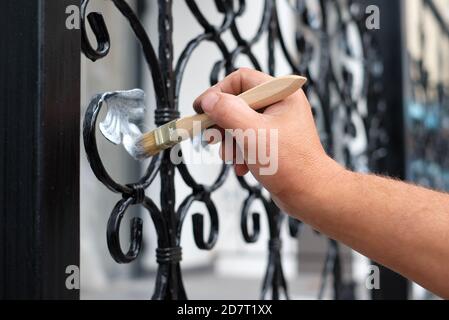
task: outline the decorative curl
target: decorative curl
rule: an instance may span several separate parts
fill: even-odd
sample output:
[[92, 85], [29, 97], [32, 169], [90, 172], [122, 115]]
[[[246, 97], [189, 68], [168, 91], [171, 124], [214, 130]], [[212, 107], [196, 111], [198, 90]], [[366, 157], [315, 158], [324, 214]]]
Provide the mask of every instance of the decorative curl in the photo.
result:
[[105, 57], [109, 53], [110, 49], [110, 40], [109, 33], [107, 28], [103, 17], [100, 13], [94, 12], [88, 14], [87, 19], [95, 37], [97, 42], [97, 47], [95, 50], [92, 46], [88, 37], [86, 27], [86, 14], [88, 5], [91, 0], [83, 0], [81, 7], [81, 33], [82, 39], [81, 44], [81, 48], [86, 57], [95, 62], [97, 60]]
[[[132, 195], [133, 189], [127, 186], [117, 183], [109, 174], [106, 170], [101, 159], [97, 145], [96, 134], [97, 122], [99, 114], [104, 104], [104, 100], [107, 94], [98, 94], [92, 98], [85, 115], [83, 126], [83, 136], [86, 153], [89, 163], [96, 177], [109, 189], [116, 193]], [[141, 179], [140, 184], [144, 184], [146, 189], [154, 180], [160, 168], [161, 156], [159, 155], [153, 158], [144, 177]]]
[[130, 243], [128, 251], [126, 254], [122, 252], [120, 244], [120, 225], [125, 213], [129, 206], [133, 204], [134, 200], [133, 198], [121, 199], [114, 208], [108, 221], [107, 230], [107, 242], [109, 251], [114, 260], [118, 263], [123, 264], [130, 263], [136, 259], [140, 252], [142, 241], [142, 227], [143, 223], [140, 218], [134, 218], [131, 220], [130, 235]]
[[214, 204], [210, 197], [211, 189], [206, 188], [203, 186], [198, 186], [197, 189], [194, 189], [194, 193], [188, 196], [181, 204], [178, 210], [179, 222], [177, 236], [180, 239], [182, 230], [183, 223], [190, 208], [195, 201], [205, 203], [210, 219], [210, 232], [207, 240], [204, 240], [204, 216], [198, 213], [193, 215], [192, 218], [194, 238], [197, 247], [202, 250], [212, 250], [218, 240], [219, 224], [218, 213]]
[[252, 204], [258, 197], [254, 194], [250, 194], [245, 201], [242, 209], [241, 218], [241, 229], [244, 239], [248, 243], [254, 243], [258, 241], [260, 234], [260, 214], [255, 212], [251, 214], [253, 227], [253, 231], [251, 234], [248, 229], [248, 225], [247, 221], [248, 221], [250, 215], [249, 211]]
[[194, 214], [192, 217], [193, 226], [193, 230], [195, 242], [198, 248], [202, 250], [211, 250], [215, 245], [217, 241], [218, 237], [219, 225], [218, 214], [215, 206], [208, 196], [203, 200], [208, 210], [209, 215], [211, 222], [211, 226], [208, 238], [208, 240], [204, 240], [203, 234], [204, 232], [204, 218], [202, 214]]

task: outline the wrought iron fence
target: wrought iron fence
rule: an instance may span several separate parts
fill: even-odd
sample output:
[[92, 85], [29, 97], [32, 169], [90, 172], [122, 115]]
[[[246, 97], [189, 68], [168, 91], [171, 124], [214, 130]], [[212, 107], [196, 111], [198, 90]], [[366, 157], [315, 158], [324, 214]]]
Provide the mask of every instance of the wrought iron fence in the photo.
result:
[[[221, 53], [210, 74], [210, 85], [215, 84], [223, 73], [228, 74], [238, 69], [236, 59], [243, 55], [249, 58], [254, 69], [263, 69], [253, 47], [267, 34], [268, 38], [268, 73], [276, 75], [275, 49], [280, 49], [292, 72], [307, 76], [310, 81], [305, 90], [311, 101], [322, 140], [329, 153], [352, 169], [365, 172], [376, 169], [384, 161], [389, 137], [384, 125], [386, 108], [381, 96], [383, 64], [375, 40], [365, 27], [365, 10], [356, 0], [322, 1], [287, 1], [296, 18], [297, 28], [295, 33], [284, 34], [278, 12], [278, 0], [264, 0], [264, 7], [257, 33], [251, 38], [243, 37], [237, 22], [246, 10], [246, 1], [215, 0], [214, 4], [222, 17], [221, 23], [216, 25], [209, 21], [196, 0], [184, 0], [190, 11], [204, 31], [189, 42], [178, 59], [174, 61], [172, 0], [159, 0], [159, 49], [157, 54], [142, 23], [125, 0], [111, 0], [128, 21], [140, 44], [153, 80], [157, 104], [155, 112], [156, 125], [162, 125], [179, 117], [178, 103], [185, 69], [193, 52], [204, 42], [214, 43]], [[212, 250], [219, 235], [218, 211], [211, 197], [223, 184], [230, 173], [230, 167], [224, 164], [218, 176], [208, 185], [199, 184], [190, 173], [186, 164], [173, 165], [167, 152], [153, 158], [143, 177], [135, 183], [123, 185], [115, 181], [105, 169], [97, 148], [96, 127], [104, 96], [99, 94], [92, 101], [85, 116], [83, 136], [89, 162], [97, 178], [112, 191], [123, 196], [114, 207], [108, 222], [107, 239], [110, 253], [117, 263], [130, 263], [138, 257], [141, 247], [143, 227], [141, 218], [132, 219], [130, 244], [127, 252], [121, 251], [119, 233], [121, 222], [130, 206], [141, 205], [148, 211], [156, 228], [158, 239], [156, 258], [159, 265], [153, 299], [186, 299], [180, 265], [182, 254], [180, 237], [184, 221], [193, 202], [205, 203], [211, 223], [210, 234], [204, 235], [204, 217], [200, 213], [192, 216], [195, 244], [202, 250]], [[302, 224], [287, 217], [262, 191], [262, 187], [252, 185], [243, 178], [239, 178], [240, 185], [248, 193], [241, 212], [241, 230], [245, 241], [250, 243], [258, 241], [261, 226], [259, 214], [250, 212], [251, 204], [258, 199], [262, 202], [269, 222], [268, 261], [260, 298], [265, 299], [289, 298], [286, 280], [283, 274], [280, 231], [287, 220], [291, 236], [299, 237]], [[108, 30], [101, 13], [88, 13], [89, 0], [83, 0], [82, 5], [82, 52], [93, 61], [106, 57], [111, 48]], [[322, 274], [322, 284], [318, 296], [322, 299], [328, 276], [333, 275], [333, 295], [335, 299], [355, 298], [353, 283], [343, 281], [339, 244], [329, 239], [329, 247]], [[176, 188], [174, 181], [175, 170], [192, 190], [179, 207], [175, 208]], [[159, 174], [161, 181], [160, 209], [145, 192]], [[88, 21], [98, 43], [96, 49], [92, 46], [87, 35]], [[231, 34], [237, 44], [232, 48], [222, 39], [225, 33]], [[290, 52], [286, 44], [287, 37], [294, 37], [296, 45], [295, 52]], [[251, 218], [254, 230], [249, 230], [248, 223]]]

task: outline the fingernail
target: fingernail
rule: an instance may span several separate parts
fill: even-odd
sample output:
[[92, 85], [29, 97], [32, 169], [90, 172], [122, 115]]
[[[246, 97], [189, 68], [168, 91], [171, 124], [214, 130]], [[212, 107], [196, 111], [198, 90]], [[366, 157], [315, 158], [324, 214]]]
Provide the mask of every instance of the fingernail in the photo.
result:
[[201, 106], [203, 110], [205, 113], [209, 113], [213, 112], [213, 110], [219, 99], [219, 97], [218, 95], [214, 93], [210, 93], [203, 98], [201, 102]]

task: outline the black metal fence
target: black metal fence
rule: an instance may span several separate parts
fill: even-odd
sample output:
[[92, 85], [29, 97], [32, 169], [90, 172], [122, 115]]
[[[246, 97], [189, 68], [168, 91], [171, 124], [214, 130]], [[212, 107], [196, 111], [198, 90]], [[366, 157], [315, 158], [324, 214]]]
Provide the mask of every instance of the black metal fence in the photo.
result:
[[[155, 86], [157, 106], [155, 113], [156, 125], [162, 125], [179, 117], [178, 104], [184, 72], [191, 56], [200, 44], [207, 41], [215, 44], [221, 53], [210, 74], [210, 85], [216, 84], [222, 74], [228, 74], [239, 68], [235, 61], [242, 55], [248, 57], [254, 69], [262, 69], [253, 46], [268, 34], [268, 73], [276, 75], [275, 49], [279, 47], [292, 72], [307, 76], [310, 80], [306, 91], [312, 102], [321, 137], [329, 153], [352, 169], [364, 172], [383, 170], [391, 142], [386, 121], [386, 100], [383, 96], [384, 65], [375, 33], [365, 28], [365, 8], [360, 1], [287, 1], [296, 18], [297, 32], [290, 34], [283, 34], [278, 13], [278, 0], [265, 0], [257, 33], [252, 38], [244, 38], [236, 22], [246, 11], [246, 1], [214, 0], [216, 8], [222, 16], [222, 22], [216, 25], [210, 22], [197, 1], [185, 0], [190, 11], [204, 31], [188, 43], [177, 61], [173, 57], [173, 20], [171, 0], [158, 0], [159, 20], [159, 55], [155, 50], [138, 16], [124, 0], [111, 0], [126, 18], [140, 43]], [[84, 123], [84, 141], [90, 164], [97, 178], [111, 190], [122, 195], [111, 214], [108, 224], [108, 247], [113, 258], [119, 263], [129, 263], [138, 257], [142, 240], [142, 221], [135, 217], [131, 223], [131, 241], [128, 252], [121, 252], [119, 235], [120, 224], [130, 206], [141, 205], [148, 211], [156, 228], [158, 239], [156, 258], [159, 266], [153, 299], [186, 299], [180, 265], [182, 254], [180, 239], [183, 223], [193, 202], [205, 203], [211, 222], [210, 233], [205, 237], [203, 229], [203, 217], [200, 213], [192, 216], [194, 239], [199, 249], [212, 250], [219, 234], [219, 221], [216, 207], [210, 196], [222, 186], [230, 172], [229, 167], [224, 164], [218, 177], [208, 185], [202, 185], [195, 181], [184, 162], [176, 166], [170, 161], [169, 152], [153, 158], [144, 176], [136, 183], [121, 185], [112, 179], [104, 167], [96, 145], [96, 126], [98, 114], [103, 105], [101, 94], [93, 99], [87, 111]], [[269, 224], [268, 261], [260, 298], [265, 299], [288, 298], [287, 284], [283, 273], [280, 231], [287, 219], [270, 198], [263, 195], [261, 186], [252, 186], [243, 178], [239, 178], [240, 185], [249, 194], [242, 205], [241, 230], [245, 241], [250, 243], [258, 241], [261, 226], [259, 214], [250, 212], [251, 204], [258, 199], [263, 203]], [[87, 14], [89, 0], [83, 2], [83, 53], [93, 61], [106, 57], [111, 48], [107, 27], [100, 13]], [[338, 299], [354, 299], [354, 284], [343, 280], [339, 243], [329, 239], [329, 246], [322, 274], [322, 285], [317, 296], [322, 299], [328, 275], [333, 275], [333, 298]], [[192, 191], [179, 206], [175, 208], [176, 190], [174, 175], [177, 170]], [[160, 208], [144, 193], [158, 174], [161, 178]], [[301, 223], [287, 218], [291, 236], [300, 237]], [[93, 49], [86, 34], [88, 20], [99, 46]], [[288, 51], [285, 37], [294, 37], [296, 45], [295, 52]], [[230, 32], [237, 45], [231, 48], [221, 37]], [[248, 230], [248, 219], [252, 220], [253, 230]]]

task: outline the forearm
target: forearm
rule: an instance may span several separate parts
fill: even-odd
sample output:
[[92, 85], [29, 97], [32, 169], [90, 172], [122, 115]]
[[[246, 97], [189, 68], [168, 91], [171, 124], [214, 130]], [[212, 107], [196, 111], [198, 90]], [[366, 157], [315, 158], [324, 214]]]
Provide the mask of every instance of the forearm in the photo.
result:
[[323, 180], [322, 184], [301, 197], [300, 207], [296, 210], [292, 206], [289, 210], [300, 219], [322, 233], [342, 242], [374, 260], [402, 274], [441, 296], [449, 298], [449, 245], [449, 195], [439, 193], [390, 179], [369, 175], [356, 174], [345, 170], [341, 170]]

